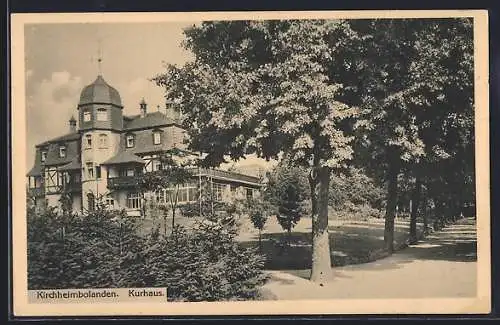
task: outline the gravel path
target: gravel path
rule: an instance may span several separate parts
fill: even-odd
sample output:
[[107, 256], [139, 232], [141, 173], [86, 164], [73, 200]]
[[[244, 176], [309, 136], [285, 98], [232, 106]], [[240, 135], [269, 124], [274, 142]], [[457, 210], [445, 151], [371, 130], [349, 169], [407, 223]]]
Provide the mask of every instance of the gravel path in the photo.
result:
[[474, 219], [466, 219], [430, 235], [423, 241], [398, 252], [387, 258], [370, 263], [334, 268], [333, 279], [321, 287], [305, 279], [286, 273], [278, 271], [270, 271], [271, 280], [263, 287], [263, 291], [280, 300], [303, 299], [324, 299], [347, 298], [359, 299], [366, 298], [443, 298], [472, 297], [476, 296], [476, 278], [477, 274], [476, 251], [476, 227]]

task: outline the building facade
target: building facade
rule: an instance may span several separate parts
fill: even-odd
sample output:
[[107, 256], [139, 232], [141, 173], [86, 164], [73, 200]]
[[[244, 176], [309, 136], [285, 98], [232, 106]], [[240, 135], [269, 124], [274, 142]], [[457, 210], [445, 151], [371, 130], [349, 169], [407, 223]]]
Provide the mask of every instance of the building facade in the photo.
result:
[[[182, 127], [180, 116], [173, 107], [166, 107], [165, 113], [159, 111], [149, 112], [144, 98], [139, 105], [138, 114], [133, 116], [125, 116], [119, 92], [111, 86], [99, 75], [95, 81], [82, 90], [77, 109], [78, 118], [71, 118], [69, 122], [69, 133], [36, 145], [35, 164], [28, 174], [28, 193], [37, 208], [50, 207], [61, 207], [62, 194], [68, 200], [74, 212], [79, 213], [94, 209], [97, 199], [104, 200], [107, 206], [118, 209], [124, 208], [129, 215], [144, 216], [144, 197], [137, 189], [138, 175], [162, 169], [160, 158], [161, 154], [175, 149], [187, 152], [184, 137], [185, 131]], [[179, 204], [197, 201], [202, 180], [208, 180], [216, 200], [224, 201], [236, 196], [246, 198], [257, 196], [261, 186], [259, 178], [250, 175], [215, 169], [193, 168], [193, 180], [180, 187], [177, 197]], [[152, 196], [159, 204], [166, 203], [169, 188]]]

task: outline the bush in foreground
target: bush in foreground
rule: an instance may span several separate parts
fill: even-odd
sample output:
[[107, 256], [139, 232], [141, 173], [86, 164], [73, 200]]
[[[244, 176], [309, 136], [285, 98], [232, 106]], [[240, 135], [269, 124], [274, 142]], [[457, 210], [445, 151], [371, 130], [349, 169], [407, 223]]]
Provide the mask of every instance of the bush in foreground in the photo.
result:
[[28, 289], [101, 288], [132, 287], [167, 287], [168, 298], [173, 301], [249, 300], [257, 297], [257, 289], [265, 280], [262, 270], [264, 260], [255, 250], [241, 247], [234, 239], [234, 232], [223, 222], [205, 220], [199, 223], [192, 229], [187, 229], [177, 226], [170, 236], [163, 236], [155, 231], [145, 238], [138, 235], [135, 219], [127, 217], [123, 212], [99, 209], [84, 216], [70, 215], [62, 215], [50, 210], [46, 214], [28, 217]]

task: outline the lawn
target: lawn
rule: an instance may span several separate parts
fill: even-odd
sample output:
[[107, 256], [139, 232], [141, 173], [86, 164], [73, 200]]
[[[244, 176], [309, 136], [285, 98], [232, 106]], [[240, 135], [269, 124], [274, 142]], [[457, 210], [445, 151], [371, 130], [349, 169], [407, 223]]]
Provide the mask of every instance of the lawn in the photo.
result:
[[[369, 262], [384, 257], [383, 245], [384, 220], [373, 218], [364, 220], [343, 220], [333, 219], [329, 221], [329, 230], [332, 266], [342, 266]], [[262, 233], [262, 252], [265, 257], [265, 270], [280, 270], [307, 278], [311, 265], [311, 219], [307, 217], [302, 218], [291, 233], [289, 245], [285, 245], [287, 238], [287, 233], [283, 231], [275, 218], [271, 217], [268, 220]], [[241, 218], [240, 223], [240, 233], [236, 240], [246, 247], [259, 248], [258, 237], [258, 232], [247, 218]], [[408, 239], [409, 225], [409, 219], [397, 219], [395, 223], [395, 249], [403, 247]], [[177, 215], [174, 223], [190, 228], [199, 218], [187, 218]], [[142, 233], [148, 233], [154, 224], [151, 219], [142, 219], [140, 223], [140, 229]], [[166, 218], [167, 234], [171, 233], [171, 217]], [[155, 222], [160, 224], [160, 231], [164, 232], [164, 220], [160, 219]], [[418, 229], [422, 230], [422, 224], [418, 223]]]
[[[370, 219], [363, 221], [351, 221], [329, 220], [329, 230], [332, 266], [340, 266], [370, 262], [385, 256], [383, 234], [384, 236], [384, 219]], [[287, 234], [283, 232], [281, 228], [274, 218], [270, 218], [262, 234], [262, 252], [266, 258], [265, 269], [270, 270], [279, 270], [284, 271], [308, 278], [311, 265], [311, 218], [303, 218], [295, 227], [291, 233], [290, 245], [283, 245], [287, 239]], [[408, 238], [409, 228], [409, 219], [395, 221], [395, 248], [399, 249], [405, 246]], [[258, 248], [258, 232], [247, 225], [237, 239], [245, 246]], [[418, 230], [423, 230], [422, 224], [418, 224]]]

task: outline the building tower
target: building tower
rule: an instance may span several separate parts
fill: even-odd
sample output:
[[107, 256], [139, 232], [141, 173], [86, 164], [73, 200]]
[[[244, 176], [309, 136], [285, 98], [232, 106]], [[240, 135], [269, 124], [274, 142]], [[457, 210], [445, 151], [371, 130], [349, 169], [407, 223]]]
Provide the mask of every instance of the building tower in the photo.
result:
[[120, 132], [123, 128], [123, 116], [122, 112], [123, 108], [120, 96], [117, 90], [109, 85], [103, 78], [100, 73], [94, 82], [87, 86], [82, 90], [78, 107], [78, 114], [79, 128], [81, 135], [82, 187], [82, 204], [84, 210], [93, 209], [95, 206], [96, 199], [107, 194], [107, 180], [106, 169], [101, 168], [101, 163], [112, 157], [119, 151], [120, 145]]

